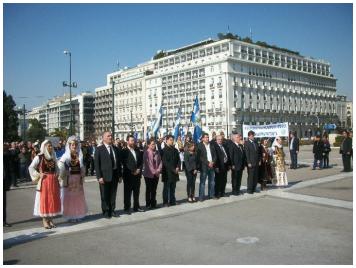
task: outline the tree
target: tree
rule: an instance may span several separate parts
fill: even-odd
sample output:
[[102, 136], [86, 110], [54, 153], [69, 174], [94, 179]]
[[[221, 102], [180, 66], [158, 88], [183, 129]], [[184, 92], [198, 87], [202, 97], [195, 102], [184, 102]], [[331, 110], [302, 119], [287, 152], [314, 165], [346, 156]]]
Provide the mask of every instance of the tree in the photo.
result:
[[65, 128], [61, 129], [57, 128], [56, 127], [54, 131], [50, 133], [50, 136], [56, 137], [60, 137], [60, 139], [65, 140], [67, 139], [68, 133], [67, 129]]
[[36, 119], [30, 119], [29, 121], [30, 127], [28, 130], [26, 135], [28, 139], [29, 140], [33, 142], [37, 140], [43, 141], [45, 139], [46, 135], [46, 131], [43, 127], [41, 123]]
[[154, 60], [162, 58], [168, 55], [167, 54], [167, 53], [162, 50], [159, 51], [155, 54], [153, 58]]
[[13, 99], [11, 95], [7, 95], [5, 91], [3, 91], [3, 129], [4, 141], [9, 141], [7, 142], [15, 141], [19, 139], [18, 132], [18, 116], [15, 110], [16, 104]]
[[249, 43], [253, 43], [252, 39], [248, 37], [246, 37], [241, 40], [241, 41]]

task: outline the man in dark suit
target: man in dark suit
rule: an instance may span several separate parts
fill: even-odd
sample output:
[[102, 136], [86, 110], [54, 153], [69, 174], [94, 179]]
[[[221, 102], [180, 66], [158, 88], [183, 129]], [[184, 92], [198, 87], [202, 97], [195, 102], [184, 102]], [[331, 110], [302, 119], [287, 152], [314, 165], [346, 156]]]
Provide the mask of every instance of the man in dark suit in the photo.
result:
[[179, 154], [178, 150], [174, 146], [174, 137], [171, 135], [166, 135], [166, 143], [163, 149], [162, 164], [163, 164], [162, 169], [162, 182], [164, 183], [163, 190], [163, 205], [168, 207], [168, 205], [172, 206], [176, 205], [175, 188], [176, 190], [176, 182], [179, 181], [179, 175], [180, 161]]
[[343, 172], [351, 172], [351, 162], [352, 144], [352, 139], [347, 131], [343, 131], [343, 134], [344, 138], [340, 146], [340, 154], [342, 154], [342, 158], [343, 164], [344, 167]]
[[223, 136], [219, 135], [216, 138], [215, 148], [216, 154], [215, 176], [215, 197], [217, 198], [224, 197], [225, 195], [225, 191], [227, 180], [227, 175], [229, 164], [229, 160], [228, 151], [226, 147], [223, 143]]
[[235, 195], [239, 195], [241, 194], [240, 190], [243, 171], [245, 167], [246, 163], [246, 157], [244, 149], [242, 144], [241, 143], [242, 138], [241, 134], [233, 134], [232, 139], [231, 145], [229, 151], [231, 163], [231, 174], [232, 194]]
[[143, 212], [144, 210], [140, 208], [139, 201], [139, 197], [141, 180], [143, 163], [143, 153], [136, 147], [136, 143], [133, 135], [127, 135], [127, 148], [123, 150], [123, 167], [124, 167], [123, 171], [124, 191], [124, 209], [126, 213], [130, 213], [131, 203], [131, 196], [133, 192], [133, 208], [134, 212]]
[[209, 198], [214, 198], [215, 184], [215, 175], [214, 168], [216, 161], [216, 152], [214, 147], [209, 141], [209, 136], [207, 133], [203, 133], [202, 138], [202, 142], [198, 144], [197, 149], [197, 153], [198, 165], [200, 172], [199, 198], [199, 201], [203, 201], [205, 194], [205, 185], [206, 179], [208, 176], [208, 192]]
[[290, 135], [289, 145], [289, 149], [290, 153], [291, 161], [290, 169], [297, 169], [297, 155], [299, 151], [299, 140], [296, 136], [296, 135], [297, 134], [292, 132]]
[[253, 194], [256, 190], [257, 183], [258, 179], [258, 173], [260, 164], [261, 166], [261, 161], [260, 157], [259, 148], [258, 144], [255, 142], [254, 138], [255, 134], [253, 131], [249, 131], [248, 134], [248, 139], [245, 143], [245, 148], [247, 167], [248, 167], [247, 192], [249, 194]]
[[104, 132], [102, 138], [104, 143], [96, 149], [94, 158], [96, 175], [100, 187], [101, 203], [102, 211], [105, 218], [118, 217], [118, 215], [115, 211], [116, 202], [116, 198], [118, 183], [121, 182], [122, 172], [122, 158], [121, 153], [117, 147], [113, 146], [112, 141], [112, 136], [110, 132]]

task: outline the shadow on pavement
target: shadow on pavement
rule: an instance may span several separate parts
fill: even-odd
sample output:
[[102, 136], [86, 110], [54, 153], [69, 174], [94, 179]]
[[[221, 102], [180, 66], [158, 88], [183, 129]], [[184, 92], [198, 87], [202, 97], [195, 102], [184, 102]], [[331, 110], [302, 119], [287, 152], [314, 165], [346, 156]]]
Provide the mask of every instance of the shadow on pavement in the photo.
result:
[[48, 231], [50, 232], [39, 233], [35, 233], [28, 235], [21, 235], [14, 238], [10, 238], [6, 239], [3, 241], [3, 245], [4, 249], [8, 249], [12, 247], [14, 245], [21, 243], [21, 244], [44, 238], [48, 236], [50, 234], [54, 233], [54, 231]]

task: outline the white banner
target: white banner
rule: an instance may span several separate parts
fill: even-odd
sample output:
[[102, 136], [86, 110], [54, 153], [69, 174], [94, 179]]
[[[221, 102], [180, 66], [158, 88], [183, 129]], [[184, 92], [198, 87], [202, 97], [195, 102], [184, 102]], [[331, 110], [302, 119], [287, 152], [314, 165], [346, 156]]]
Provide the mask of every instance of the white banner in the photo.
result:
[[243, 125], [243, 137], [246, 138], [248, 137], [248, 132], [251, 130], [255, 132], [255, 137], [257, 138], [270, 137], [274, 137], [278, 136], [283, 137], [288, 137], [289, 132], [288, 123], [289, 122], [283, 122], [285, 123], [280, 123], [265, 125]]

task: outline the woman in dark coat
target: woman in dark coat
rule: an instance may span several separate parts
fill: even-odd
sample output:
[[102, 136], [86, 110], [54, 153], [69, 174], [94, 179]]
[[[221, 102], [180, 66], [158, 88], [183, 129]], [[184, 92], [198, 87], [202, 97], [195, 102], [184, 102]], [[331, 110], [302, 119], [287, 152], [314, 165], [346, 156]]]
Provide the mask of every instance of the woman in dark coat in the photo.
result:
[[195, 184], [197, 173], [198, 168], [197, 167], [197, 163], [198, 159], [197, 158], [197, 154], [195, 150], [195, 144], [190, 142], [187, 146], [188, 150], [184, 152], [185, 171], [187, 179], [187, 190], [188, 202], [194, 202], [196, 201], [195, 196]]

